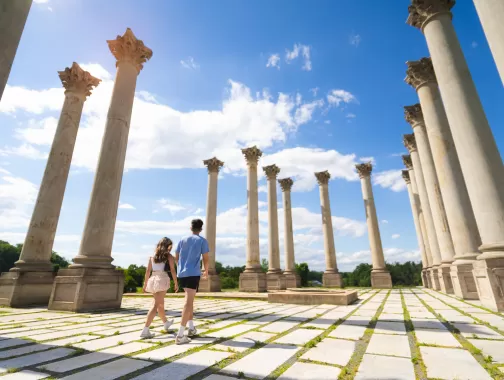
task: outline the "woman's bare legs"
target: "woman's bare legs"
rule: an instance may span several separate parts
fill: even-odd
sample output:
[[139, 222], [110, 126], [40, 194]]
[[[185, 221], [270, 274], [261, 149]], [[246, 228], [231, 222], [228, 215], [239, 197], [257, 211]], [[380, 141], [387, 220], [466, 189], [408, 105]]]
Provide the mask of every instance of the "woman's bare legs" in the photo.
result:
[[165, 314], [164, 305], [164, 300], [166, 292], [167, 291], [160, 291], [162, 292], [157, 292], [153, 294], [154, 300], [153, 305], [149, 311], [147, 315], [146, 324], [145, 322], [145, 327], [149, 327], [151, 324], [156, 315], [157, 312], [164, 323], [168, 320], [167, 319]]

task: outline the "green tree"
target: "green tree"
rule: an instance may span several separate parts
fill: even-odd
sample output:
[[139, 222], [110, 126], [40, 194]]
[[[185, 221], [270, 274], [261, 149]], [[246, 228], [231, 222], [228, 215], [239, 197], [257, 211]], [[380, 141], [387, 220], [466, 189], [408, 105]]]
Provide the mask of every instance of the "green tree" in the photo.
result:
[[261, 266], [262, 272], [266, 273], [267, 271], [268, 273], [269, 265], [268, 260], [264, 258], [261, 261]]
[[296, 263], [295, 265], [296, 271], [299, 275], [301, 279], [301, 286], [304, 287], [308, 286], [308, 282], [309, 268], [307, 263], [302, 263], [298, 264]]
[[[23, 244], [12, 245], [5, 241], [0, 241], [0, 272], [7, 272], [13, 267], [15, 262], [19, 259], [23, 246]], [[66, 268], [69, 266], [69, 262], [65, 258], [61, 256], [57, 253], [53, 251], [50, 260], [53, 265], [53, 269], [56, 273], [60, 268]]]

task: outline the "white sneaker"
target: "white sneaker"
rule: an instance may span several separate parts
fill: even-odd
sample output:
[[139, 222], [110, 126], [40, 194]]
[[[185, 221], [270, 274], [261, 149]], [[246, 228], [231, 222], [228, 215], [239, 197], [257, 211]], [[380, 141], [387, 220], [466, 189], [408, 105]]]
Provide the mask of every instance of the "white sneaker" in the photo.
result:
[[189, 343], [191, 342], [191, 339], [185, 335], [181, 337], [177, 335], [175, 341], [176, 344], [179, 345]]
[[193, 329], [188, 329], [188, 331], [187, 336], [192, 337], [196, 335], [197, 335], [197, 331], [196, 327], [191, 328]]
[[149, 331], [145, 331], [147, 332], [142, 332], [140, 336], [143, 339], [150, 339], [154, 338], [155, 334], [154, 334]]
[[167, 333], [168, 331], [173, 323], [174, 323], [174, 321], [172, 318], [171, 320], [167, 320], [164, 324], [164, 329]]

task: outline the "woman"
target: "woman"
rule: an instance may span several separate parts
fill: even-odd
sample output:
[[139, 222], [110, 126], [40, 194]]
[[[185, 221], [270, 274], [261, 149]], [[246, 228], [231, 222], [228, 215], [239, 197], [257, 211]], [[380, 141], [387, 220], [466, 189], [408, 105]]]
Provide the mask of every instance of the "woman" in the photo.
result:
[[167, 320], [164, 308], [164, 300], [166, 293], [170, 286], [170, 279], [168, 275], [165, 271], [165, 264], [168, 263], [175, 287], [175, 292], [178, 292], [178, 284], [174, 264], [174, 258], [170, 253], [173, 243], [169, 238], [165, 237], [158, 242], [154, 256], [149, 258], [144, 283], [143, 291], [154, 294], [154, 303], [147, 316], [145, 326], [141, 334], [141, 338], [151, 338], [155, 336], [150, 332], [149, 327], [157, 313], [164, 323], [164, 328], [167, 332], [174, 320]]

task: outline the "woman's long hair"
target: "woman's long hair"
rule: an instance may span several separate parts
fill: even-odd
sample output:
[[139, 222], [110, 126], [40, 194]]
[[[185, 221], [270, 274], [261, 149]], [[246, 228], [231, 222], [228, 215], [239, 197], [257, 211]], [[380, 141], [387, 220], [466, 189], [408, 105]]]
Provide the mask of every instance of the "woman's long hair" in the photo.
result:
[[155, 250], [154, 259], [154, 263], [166, 263], [168, 260], [173, 243], [172, 242], [169, 238], [165, 237], [164, 237], [158, 242], [157, 246]]

